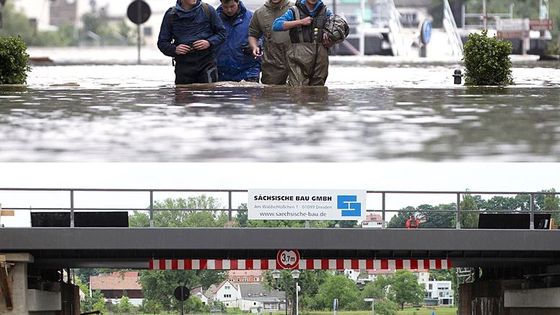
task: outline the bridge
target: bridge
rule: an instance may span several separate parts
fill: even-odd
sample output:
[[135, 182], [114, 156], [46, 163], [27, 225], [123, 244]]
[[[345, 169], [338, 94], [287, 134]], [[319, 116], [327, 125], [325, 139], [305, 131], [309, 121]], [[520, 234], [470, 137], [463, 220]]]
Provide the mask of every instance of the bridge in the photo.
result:
[[[552, 290], [554, 297], [560, 284], [560, 229], [544, 229], [535, 219], [545, 213], [553, 216], [560, 211], [542, 209], [542, 200], [546, 197], [556, 198], [558, 193], [552, 192], [371, 191], [367, 191], [368, 199], [366, 212], [380, 214], [383, 228], [251, 228], [245, 227], [197, 228], [178, 228], [158, 227], [154, 219], [160, 211], [215, 211], [227, 214], [231, 222], [235, 214], [248, 210], [239, 205], [245, 203], [247, 190], [210, 190], [44, 189], [0, 188], [0, 200], [9, 200], [11, 195], [25, 193], [54, 193], [67, 200], [67, 206], [33, 206], [30, 212], [50, 212], [65, 213], [69, 218], [68, 227], [0, 227], [0, 264], [11, 266], [12, 278], [24, 281], [27, 270], [54, 270], [95, 267], [166, 270], [171, 269], [257, 269], [268, 270], [279, 269], [275, 262], [278, 251], [284, 249], [297, 249], [301, 256], [297, 269], [328, 269], [332, 270], [355, 269], [377, 269], [381, 270], [469, 268], [475, 282], [463, 284], [461, 295], [465, 314], [482, 305], [476, 294], [492, 292], [486, 298], [498, 308], [512, 310], [518, 307], [525, 309], [531, 306], [526, 300], [533, 300], [539, 311], [560, 310], [551, 300], [543, 302], [539, 297], [543, 292], [530, 290]], [[520, 209], [500, 209], [499, 215], [524, 215], [527, 220], [526, 228], [507, 229], [462, 227], [463, 217], [475, 212], [479, 215], [497, 212], [484, 209], [461, 209], [466, 196], [525, 196], [528, 204]], [[395, 204], [395, 200], [412, 196], [432, 196], [437, 201], [442, 196], [451, 197], [454, 209], [432, 211], [453, 216], [455, 227], [406, 229], [402, 227], [394, 228], [388, 224], [387, 218], [404, 213], [419, 212], [419, 208], [389, 208], [386, 204]], [[144, 211], [149, 217], [149, 226], [143, 227], [80, 226], [79, 215], [86, 212], [105, 213], [119, 211], [127, 216], [131, 210]], [[157, 208], [154, 197], [170, 194], [201, 194], [221, 196], [228, 206], [218, 209], [201, 209], [193, 208], [177, 209]], [[76, 207], [77, 201], [88, 193], [139, 194], [146, 198], [143, 207]], [[31, 208], [3, 203], [2, 208], [18, 214]], [[506, 304], [504, 296], [518, 296]], [[16, 306], [18, 298], [11, 297], [11, 304]], [[9, 271], [0, 278], [10, 279]], [[525, 296], [519, 296], [518, 290], [525, 290]], [[28, 296], [22, 290], [16, 297]], [[509, 287], [496, 285], [506, 281]]]

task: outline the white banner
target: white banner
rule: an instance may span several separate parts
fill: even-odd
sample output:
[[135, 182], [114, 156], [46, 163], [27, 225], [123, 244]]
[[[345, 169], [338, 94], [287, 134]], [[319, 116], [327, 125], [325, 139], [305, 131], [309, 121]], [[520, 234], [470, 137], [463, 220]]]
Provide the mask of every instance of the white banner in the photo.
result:
[[303, 190], [261, 189], [253, 189], [248, 192], [249, 197], [248, 204], [248, 218], [255, 220], [364, 220], [366, 215], [366, 191], [358, 190]]

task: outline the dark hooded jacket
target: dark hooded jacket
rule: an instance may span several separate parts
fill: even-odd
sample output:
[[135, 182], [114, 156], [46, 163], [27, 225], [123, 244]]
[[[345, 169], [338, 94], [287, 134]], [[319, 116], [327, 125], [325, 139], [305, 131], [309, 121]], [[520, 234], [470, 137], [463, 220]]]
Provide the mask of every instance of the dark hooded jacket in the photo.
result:
[[262, 67], [262, 73], [261, 82], [265, 84], [276, 84], [281, 85], [285, 84], [288, 74], [286, 55], [287, 48], [290, 44], [289, 32], [272, 32], [272, 22], [278, 17], [284, 14], [293, 4], [288, 0], [284, 0], [277, 4], [273, 3], [269, 0], [265, 4], [254, 12], [249, 28], [249, 36], [256, 38], [263, 38], [264, 42], [263, 46]]
[[[208, 5], [208, 16], [205, 12], [202, 6], [201, 0], [197, 0], [196, 6], [189, 10], [185, 10], [181, 7], [180, 0], [177, 0], [175, 7], [170, 9], [165, 13], [160, 30], [157, 45], [161, 52], [166, 55], [172, 57], [176, 57], [178, 62], [184, 58], [202, 57], [208, 55], [214, 56], [214, 49], [225, 41], [226, 31], [221, 20], [212, 6]], [[192, 45], [193, 42], [204, 39], [210, 43], [210, 48], [202, 51], [194, 51], [184, 55], [177, 56], [175, 52], [177, 45], [182, 44]]]
[[221, 5], [216, 9], [227, 32], [227, 36], [225, 42], [219, 46], [217, 59], [219, 78], [220, 81], [238, 81], [245, 80], [249, 78], [258, 78], [260, 73], [260, 65], [261, 63], [259, 59], [255, 59], [252, 55], [244, 53], [242, 48], [248, 45], [248, 29], [253, 13], [246, 9], [242, 1], [239, 1], [239, 10], [236, 16], [230, 17], [223, 14]]

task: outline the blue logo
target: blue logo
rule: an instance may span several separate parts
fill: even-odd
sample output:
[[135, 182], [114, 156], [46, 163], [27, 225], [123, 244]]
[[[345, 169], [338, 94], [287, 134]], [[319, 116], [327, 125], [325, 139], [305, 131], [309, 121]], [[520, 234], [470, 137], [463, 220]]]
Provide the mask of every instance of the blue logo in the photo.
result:
[[361, 203], [357, 201], [357, 195], [337, 195], [337, 208], [340, 210], [343, 217], [351, 217], [355, 216], [360, 217], [361, 215]]

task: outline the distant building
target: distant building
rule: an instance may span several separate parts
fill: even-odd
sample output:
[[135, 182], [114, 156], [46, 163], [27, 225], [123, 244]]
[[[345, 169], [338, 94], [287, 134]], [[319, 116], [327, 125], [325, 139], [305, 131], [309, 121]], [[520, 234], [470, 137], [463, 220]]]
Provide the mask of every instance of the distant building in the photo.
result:
[[[426, 292], [425, 301], [427, 303], [432, 303], [435, 305], [454, 305], [454, 292], [451, 286], [451, 281], [437, 281], [429, 279], [429, 272], [426, 270], [411, 270], [417, 277], [418, 283], [424, 287]], [[363, 285], [376, 280], [380, 276], [390, 276], [396, 271], [392, 270], [354, 270], [348, 269], [344, 271], [345, 276], [357, 283]]]
[[362, 221], [361, 226], [364, 228], [383, 228], [383, 220], [380, 214], [367, 214], [365, 220]]
[[263, 272], [260, 270], [231, 270], [229, 271], [228, 272], [228, 280], [233, 283], [235, 284], [242, 283], [258, 283], [264, 280], [263, 277]]
[[104, 274], [96, 276], [90, 276], [90, 291], [100, 291], [108, 302], [116, 304], [123, 296], [127, 296], [132, 304], [138, 306], [142, 304], [143, 296], [142, 288], [139, 282], [139, 277], [138, 272], [114, 272], [110, 274]]
[[221, 284], [217, 286], [214, 292], [213, 300], [218, 301], [224, 304], [228, 308], [233, 308], [240, 307], [241, 294], [237, 285], [234, 284], [228, 280], [224, 280]]
[[241, 295], [241, 300], [239, 304], [240, 311], [246, 312], [257, 313], [284, 310], [286, 306], [285, 293], [280, 291], [267, 289], [260, 283], [242, 283], [238, 285]]
[[209, 298], [205, 293], [202, 288], [202, 286], [201, 286], [191, 289], [190, 294], [192, 296], [194, 296], [200, 299], [204, 305], [209, 305], [210, 298], [209, 300]]
[[452, 285], [451, 281], [439, 281], [431, 280], [426, 282], [420, 283], [424, 285], [426, 293], [425, 299], [431, 300], [435, 302], [437, 301], [437, 305], [450, 305], [448, 306], [454, 305], [454, 293], [452, 289]]

